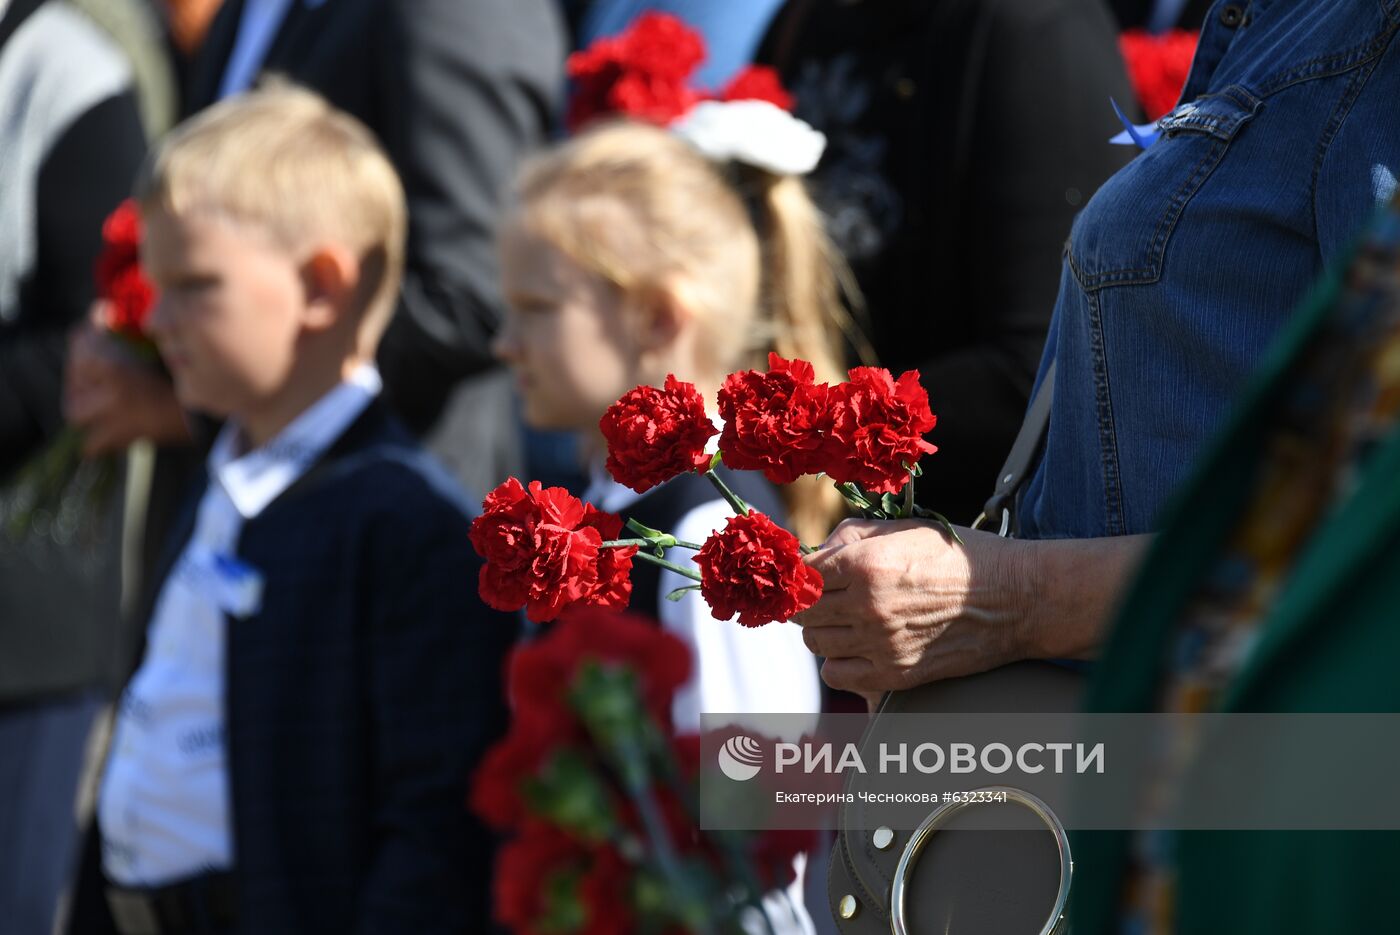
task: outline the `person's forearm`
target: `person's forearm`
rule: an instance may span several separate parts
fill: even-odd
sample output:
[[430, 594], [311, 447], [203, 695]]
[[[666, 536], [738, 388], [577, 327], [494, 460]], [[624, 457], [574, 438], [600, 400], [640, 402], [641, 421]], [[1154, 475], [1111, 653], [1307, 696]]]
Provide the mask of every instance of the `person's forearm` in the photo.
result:
[[1019, 643], [1024, 649], [1025, 658], [1063, 658], [1086, 659], [1096, 656], [1124, 592], [1152, 537], [1148, 535], [1076, 540], [1021, 541], [1006, 556], [1011, 589], [1021, 603]]

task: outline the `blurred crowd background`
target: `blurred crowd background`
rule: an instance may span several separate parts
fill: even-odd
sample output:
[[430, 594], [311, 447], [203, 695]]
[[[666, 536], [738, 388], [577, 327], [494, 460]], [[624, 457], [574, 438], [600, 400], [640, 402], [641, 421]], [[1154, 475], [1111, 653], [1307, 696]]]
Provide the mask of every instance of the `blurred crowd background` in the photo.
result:
[[77, 538], [55, 525], [0, 539], [0, 931], [49, 932], [92, 804], [79, 782], [116, 693], [135, 667], [145, 620], [130, 612], [145, 589], [185, 481], [203, 456], [209, 428], [180, 412], [162, 379], [106, 347], [93, 323], [93, 275], [103, 219], [129, 193], [147, 151], [179, 120], [276, 72], [315, 90], [372, 129], [402, 176], [410, 208], [406, 276], [378, 362], [393, 409], [477, 497], [512, 473], [582, 490], [588, 485], [572, 436], [526, 428], [508, 376], [491, 349], [504, 313], [496, 232], [516, 171], [528, 154], [564, 136], [567, 54], [621, 30], [647, 8], [673, 12], [703, 32], [709, 52], [698, 81], [717, 89], [751, 62], [772, 65], [795, 98], [795, 113], [826, 135], [828, 148], [808, 184], [832, 240], [855, 275], [851, 311], [882, 366], [920, 369], [938, 415], [938, 445], [955, 454], [926, 464], [929, 503], [961, 524], [976, 516], [1023, 417], [1055, 305], [1063, 244], [1077, 210], [1135, 151], [1105, 143], [1122, 128], [1109, 99], [1140, 121], [1145, 117], [1119, 50], [1122, 30], [1198, 29], [1210, 5], [1195, 0], [310, 0], [0, 0], [0, 486], [70, 425], [82, 429], [87, 455], [121, 457], [118, 491], [94, 536]]

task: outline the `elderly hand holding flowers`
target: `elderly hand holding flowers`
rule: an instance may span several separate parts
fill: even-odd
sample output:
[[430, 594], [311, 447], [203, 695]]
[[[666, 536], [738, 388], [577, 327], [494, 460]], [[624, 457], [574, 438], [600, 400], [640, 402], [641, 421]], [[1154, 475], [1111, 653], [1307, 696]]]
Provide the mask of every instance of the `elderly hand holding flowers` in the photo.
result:
[[[745, 371], [729, 375], [718, 395], [723, 433], [713, 425], [694, 386], [669, 377], [662, 388], [637, 387], [607, 410], [599, 425], [609, 447], [607, 467], [617, 481], [639, 492], [687, 472], [701, 472], [714, 483], [737, 514], [703, 544], [687, 543], [631, 519], [626, 526], [636, 537], [621, 539], [622, 519], [587, 507], [561, 489], [509, 480], [490, 495], [473, 527], [473, 545], [487, 561], [481, 573], [482, 597], [499, 610], [525, 609], [533, 621], [549, 620], [573, 603], [621, 609], [628, 600], [632, 560], [655, 562], [700, 583], [675, 593], [698, 589], [717, 617], [755, 626], [786, 619], [812, 606], [822, 592], [822, 573], [803, 559], [805, 549], [792, 534], [753, 510], [729, 490], [714, 470], [721, 462], [732, 468], [758, 470], [778, 484], [805, 474], [825, 474], [869, 517], [889, 518], [913, 513], [911, 486], [920, 454], [936, 450], [922, 438], [936, 421], [914, 371], [895, 379], [881, 368], [856, 367], [845, 384], [817, 384], [811, 364], [772, 354], [769, 372]], [[665, 559], [666, 550], [678, 547], [695, 550], [698, 572]], [[707, 442], [720, 433], [719, 454], [707, 454]]]

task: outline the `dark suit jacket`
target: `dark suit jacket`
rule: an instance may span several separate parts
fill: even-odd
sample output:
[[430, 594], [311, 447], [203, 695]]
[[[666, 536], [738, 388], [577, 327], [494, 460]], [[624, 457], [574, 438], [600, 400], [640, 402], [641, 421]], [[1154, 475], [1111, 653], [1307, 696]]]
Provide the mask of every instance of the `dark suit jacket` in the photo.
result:
[[[503, 659], [517, 632], [516, 618], [487, 609], [476, 594], [479, 562], [468, 541], [469, 517], [442, 470], [423, 456], [404, 430], [376, 402], [311, 470], [243, 529], [236, 554], [265, 577], [262, 607], [252, 617], [228, 621], [225, 709], [240, 933], [438, 933], [482, 931], [488, 918], [493, 841], [465, 810], [470, 771], [504, 728]], [[72, 932], [106, 931], [97, 897], [96, 852], [92, 847]], [[197, 490], [180, 519], [160, 577], [164, 578], [193, 530]]]
[[[379, 138], [404, 182], [409, 210], [407, 262], [398, 311], [380, 349], [380, 367], [396, 411], [416, 433], [424, 431], [437, 417], [453, 385], [493, 364], [489, 346], [502, 308], [495, 259], [495, 224], [512, 177], [526, 151], [546, 141], [563, 84], [564, 28], [554, 0], [324, 0], [314, 7], [305, 0], [294, 0], [263, 62], [263, 73], [278, 73], [313, 89], [366, 124]], [[191, 114], [214, 102], [236, 39], [244, 0], [227, 0], [214, 21], [193, 71], [183, 110]]]
[[1117, 31], [1101, 0], [790, 0], [772, 25], [760, 56], [778, 68], [797, 99], [797, 114], [827, 135], [829, 146], [809, 182], [866, 299], [874, 347], [883, 365], [896, 371], [918, 368], [939, 421], [930, 438], [942, 451], [922, 460], [919, 501], [961, 523], [971, 522], [994, 487], [997, 473], [1021, 424], [1057, 295], [1063, 246], [1075, 214], [1106, 178], [1132, 158], [1132, 150], [1106, 144], [1121, 129], [1108, 100], [1133, 101], [1117, 45]]

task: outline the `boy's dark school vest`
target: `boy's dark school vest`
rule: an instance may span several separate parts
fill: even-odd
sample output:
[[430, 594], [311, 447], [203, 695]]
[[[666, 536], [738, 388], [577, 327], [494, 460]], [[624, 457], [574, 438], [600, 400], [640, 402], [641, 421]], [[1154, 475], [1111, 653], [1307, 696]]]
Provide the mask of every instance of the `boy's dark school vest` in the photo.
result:
[[[699, 475], [685, 474], [655, 488], [620, 512], [624, 520], [634, 517], [639, 523], [671, 533], [676, 525], [689, 511], [720, 498], [719, 493], [709, 481]], [[730, 489], [754, 509], [767, 515], [777, 524], [786, 526], [787, 514], [776, 489], [758, 473], [728, 471], [721, 468], [719, 472]], [[664, 595], [661, 591], [660, 567], [645, 561], [634, 561], [631, 575], [633, 586], [629, 610], [653, 619], [657, 618]], [[688, 550], [678, 555], [689, 556]]]

